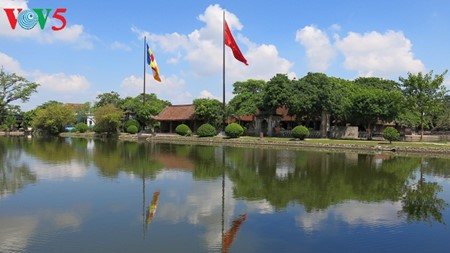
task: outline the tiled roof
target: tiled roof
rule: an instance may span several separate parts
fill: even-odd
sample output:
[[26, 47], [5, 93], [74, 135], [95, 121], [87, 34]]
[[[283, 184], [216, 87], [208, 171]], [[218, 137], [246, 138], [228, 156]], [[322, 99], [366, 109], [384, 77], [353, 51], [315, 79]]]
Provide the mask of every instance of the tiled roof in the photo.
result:
[[190, 120], [194, 120], [194, 117], [195, 109], [194, 105], [171, 105], [173, 106], [169, 106], [164, 109], [157, 115], [153, 117], [155, 120], [162, 121], [177, 121]]

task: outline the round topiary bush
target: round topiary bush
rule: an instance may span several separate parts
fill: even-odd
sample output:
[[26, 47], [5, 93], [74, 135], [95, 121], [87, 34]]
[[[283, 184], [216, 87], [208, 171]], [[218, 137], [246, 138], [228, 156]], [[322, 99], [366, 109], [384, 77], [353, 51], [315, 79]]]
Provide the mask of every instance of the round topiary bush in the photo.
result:
[[175, 132], [179, 135], [183, 136], [187, 136], [192, 134], [192, 130], [185, 124], [181, 124], [176, 127]]
[[384, 139], [388, 140], [391, 144], [393, 142], [391, 141], [396, 141], [400, 139], [400, 134], [397, 129], [396, 129], [392, 127], [388, 127], [384, 129], [383, 134]]
[[216, 135], [217, 133], [216, 129], [210, 124], [207, 123], [202, 125], [197, 129], [197, 135], [200, 137], [212, 137]]
[[242, 135], [244, 131], [243, 127], [236, 123], [232, 123], [225, 127], [225, 133], [228, 137], [233, 138], [237, 138]]
[[81, 122], [77, 124], [76, 124], [74, 128], [74, 129], [76, 132], [85, 133], [89, 128], [87, 124], [82, 122]]
[[300, 125], [298, 126], [297, 126], [292, 130], [292, 134], [294, 138], [298, 139], [303, 140], [307, 137], [308, 137], [310, 133], [308, 129], [306, 127]]
[[134, 134], [136, 134], [138, 131], [138, 127], [134, 125], [129, 125], [131, 126], [128, 126], [127, 130], [126, 128], [127, 133]]
[[127, 120], [124, 124], [124, 128], [128, 133], [128, 130], [127, 130], [129, 126], [133, 125], [137, 127], [138, 131], [141, 129], [140, 123], [136, 120], [134, 119], [131, 119]]

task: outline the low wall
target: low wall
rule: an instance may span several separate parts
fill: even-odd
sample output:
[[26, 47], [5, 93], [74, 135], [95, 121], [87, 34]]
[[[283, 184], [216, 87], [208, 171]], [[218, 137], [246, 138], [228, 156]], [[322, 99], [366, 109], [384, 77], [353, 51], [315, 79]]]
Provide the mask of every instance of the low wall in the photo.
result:
[[358, 139], [358, 127], [354, 126], [332, 126], [330, 132], [330, 136], [328, 136], [332, 139]]
[[[422, 141], [425, 142], [441, 142], [450, 141], [450, 135], [423, 135], [423, 137]], [[405, 135], [405, 141], [410, 142], [419, 142], [420, 140], [420, 135]]]

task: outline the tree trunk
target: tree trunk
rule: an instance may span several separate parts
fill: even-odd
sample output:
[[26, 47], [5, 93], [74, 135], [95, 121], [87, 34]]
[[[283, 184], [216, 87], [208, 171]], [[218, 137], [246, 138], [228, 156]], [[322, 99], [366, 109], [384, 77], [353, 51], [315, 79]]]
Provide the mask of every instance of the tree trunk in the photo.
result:
[[372, 140], [372, 136], [371, 123], [368, 123], [367, 129], [366, 130], [368, 134], [367, 139], [368, 140]]
[[329, 119], [329, 115], [327, 111], [322, 111], [321, 120], [320, 130], [321, 138], [327, 138], [327, 130]]

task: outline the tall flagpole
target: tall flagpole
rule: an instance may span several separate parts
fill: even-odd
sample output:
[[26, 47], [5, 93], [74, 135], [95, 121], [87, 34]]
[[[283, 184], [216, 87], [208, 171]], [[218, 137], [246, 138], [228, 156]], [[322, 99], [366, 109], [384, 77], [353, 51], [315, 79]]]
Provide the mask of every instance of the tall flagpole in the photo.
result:
[[225, 11], [223, 11], [223, 23], [222, 28], [223, 26], [223, 33], [222, 31], [223, 37], [223, 114], [224, 112], [223, 119], [223, 132], [225, 129], [226, 114], [225, 109], [226, 109], [225, 102]]
[[146, 42], [146, 36], [144, 36], [144, 65], [143, 82], [143, 103], [145, 106], [145, 101], [146, 85], [146, 58], [147, 54], [146, 51], [147, 53]]

